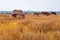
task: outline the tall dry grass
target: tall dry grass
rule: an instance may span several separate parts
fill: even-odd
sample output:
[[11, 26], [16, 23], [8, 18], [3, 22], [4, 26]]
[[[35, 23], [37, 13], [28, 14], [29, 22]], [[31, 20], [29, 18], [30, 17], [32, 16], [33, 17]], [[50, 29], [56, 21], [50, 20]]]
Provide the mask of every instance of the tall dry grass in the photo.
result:
[[0, 13], [0, 40], [60, 40], [60, 15], [55, 15], [57, 16], [53, 15], [47, 16], [42, 15], [36, 16], [37, 15], [34, 16], [30, 14], [27, 14], [25, 19], [19, 19], [17, 18], [15, 19], [11, 17], [13, 16], [9, 15], [1, 15]]

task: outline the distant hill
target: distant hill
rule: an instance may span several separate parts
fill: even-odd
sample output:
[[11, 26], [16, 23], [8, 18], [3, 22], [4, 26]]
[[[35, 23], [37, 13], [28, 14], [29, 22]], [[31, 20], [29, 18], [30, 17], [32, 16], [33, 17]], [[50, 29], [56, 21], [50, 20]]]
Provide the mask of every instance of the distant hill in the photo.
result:
[[0, 11], [0, 15], [2, 13], [12, 13], [12, 11]]
[[[12, 13], [12, 11], [0, 11], [0, 15], [2, 13]], [[25, 14], [25, 12], [29, 13], [36, 12], [43, 12], [41, 11], [23, 11]], [[58, 14], [60, 14], [60, 11], [52, 11], [55, 12]], [[48, 12], [53, 12], [51, 11], [45, 11]]]

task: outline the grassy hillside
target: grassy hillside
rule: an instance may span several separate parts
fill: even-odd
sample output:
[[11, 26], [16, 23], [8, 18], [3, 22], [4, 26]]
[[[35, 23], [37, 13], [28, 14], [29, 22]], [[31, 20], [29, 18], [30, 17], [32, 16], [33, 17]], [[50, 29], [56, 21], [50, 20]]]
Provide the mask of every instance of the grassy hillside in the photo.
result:
[[12, 18], [12, 16], [8, 14], [6, 15], [1, 15], [0, 13], [0, 40], [60, 40], [60, 15], [54, 15], [46, 16], [42, 15], [36, 16], [35, 14], [35, 16], [28, 14], [27, 14], [25, 19], [21, 19], [15, 18], [17, 19]]

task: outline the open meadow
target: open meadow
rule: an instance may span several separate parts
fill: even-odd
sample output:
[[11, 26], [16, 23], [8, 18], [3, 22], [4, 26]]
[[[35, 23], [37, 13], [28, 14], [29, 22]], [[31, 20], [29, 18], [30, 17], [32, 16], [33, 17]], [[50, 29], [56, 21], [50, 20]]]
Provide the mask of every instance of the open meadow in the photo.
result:
[[16, 18], [16, 19], [11, 16], [11, 14], [0, 14], [0, 40], [60, 40], [60, 15], [48, 15], [50, 16], [41, 15], [35, 16], [37, 15], [27, 14], [25, 15], [25, 19], [20, 19]]

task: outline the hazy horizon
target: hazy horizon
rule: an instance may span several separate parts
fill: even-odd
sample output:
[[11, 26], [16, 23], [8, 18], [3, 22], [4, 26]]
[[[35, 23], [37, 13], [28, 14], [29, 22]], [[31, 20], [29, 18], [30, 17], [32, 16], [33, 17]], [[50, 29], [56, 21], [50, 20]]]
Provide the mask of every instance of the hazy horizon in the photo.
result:
[[27, 11], [29, 10], [34, 11], [60, 11], [60, 0], [1, 0], [0, 3], [0, 11], [11, 11], [15, 9], [17, 9]]

